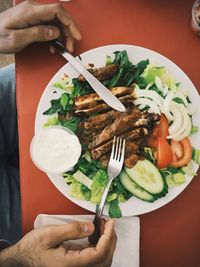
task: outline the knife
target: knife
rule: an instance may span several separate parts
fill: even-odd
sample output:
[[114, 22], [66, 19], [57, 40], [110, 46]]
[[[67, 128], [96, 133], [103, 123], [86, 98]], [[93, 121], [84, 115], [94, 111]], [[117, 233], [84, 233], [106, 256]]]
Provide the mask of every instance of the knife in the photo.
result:
[[96, 93], [111, 107], [116, 110], [121, 112], [125, 112], [126, 108], [125, 107], [116, 96], [112, 94], [110, 90], [109, 90], [96, 78], [74, 58], [71, 54], [67, 52], [66, 48], [58, 41], [54, 41], [50, 43], [55, 47], [56, 51], [60, 53], [65, 59], [67, 59], [70, 64], [83, 75], [88, 82]]

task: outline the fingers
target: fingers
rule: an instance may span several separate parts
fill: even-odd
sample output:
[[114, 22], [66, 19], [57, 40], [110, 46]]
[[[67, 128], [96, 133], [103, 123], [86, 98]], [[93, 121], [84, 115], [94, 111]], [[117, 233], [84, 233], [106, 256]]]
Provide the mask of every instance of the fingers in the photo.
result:
[[66, 243], [64, 243], [61, 245], [66, 251], [73, 250], [78, 250], [79, 251], [83, 249], [83, 246], [79, 245], [80, 244], [70, 243], [70, 241]]
[[39, 25], [37, 26], [33, 26], [26, 29], [19, 30], [18, 29], [16, 34], [27, 34], [24, 36], [27, 43], [29, 43], [33, 41], [41, 42], [42, 41], [47, 41], [52, 40], [58, 38], [60, 34], [60, 30], [55, 26], [51, 25], [47, 25], [43, 26], [44, 25]]
[[67, 50], [71, 53], [74, 51], [74, 38], [70, 36], [70, 37], [67, 38], [66, 45]]
[[100, 230], [100, 234], [102, 235], [104, 231], [105, 227], [106, 220], [103, 218], [101, 219]]
[[60, 34], [60, 32], [58, 28], [54, 26], [51, 25], [47, 26], [49, 25], [42, 26], [44, 25], [40, 25], [38, 26], [34, 26], [24, 29], [20, 29], [12, 31], [10, 31], [10, 37], [8, 41], [8, 47], [10, 43], [10, 45], [15, 53], [16, 52], [17, 52], [21, 50], [21, 49], [34, 42], [38, 42], [49, 41], [57, 38]]
[[114, 233], [114, 227], [115, 221], [112, 219], [108, 220], [105, 224], [104, 231], [102, 235], [97, 244], [96, 248], [97, 250], [101, 249], [100, 250], [106, 246], [110, 247], [109, 246], [109, 243], [112, 238], [112, 237]]
[[[73, 52], [74, 48], [74, 40], [81, 40], [81, 35], [79, 29], [76, 23], [69, 13], [65, 10], [61, 4], [43, 4], [35, 3], [32, 1], [25, 1], [6, 11], [3, 17], [4, 27], [9, 31], [15, 31], [15, 36], [14, 40], [17, 39], [18, 43], [16, 41], [13, 46], [17, 46], [17, 49], [12, 49], [12, 52], [16, 52], [21, 50], [29, 44], [38, 41], [46, 41], [54, 39], [59, 37], [64, 37], [66, 44], [66, 48], [70, 51], [68, 52]], [[51, 32], [51, 27], [45, 25], [54, 25], [55, 29]]]
[[102, 262], [106, 264], [101, 266], [111, 266], [109, 265], [112, 261], [112, 258], [115, 250], [116, 244], [116, 235], [114, 229], [114, 220], [111, 219], [105, 223], [105, 227], [104, 232], [101, 237], [96, 247], [92, 247], [84, 249], [80, 251], [73, 255], [73, 258], [71, 258], [71, 266], [76, 266], [75, 264], [78, 256], [80, 260], [80, 267], [85, 266], [89, 266], [92, 264], [102, 263]]
[[66, 40], [66, 47], [68, 51], [72, 53], [74, 51], [74, 47], [75, 39], [77, 40], [81, 40], [81, 36], [80, 32], [76, 23], [70, 15], [65, 10], [61, 5], [55, 5], [57, 6], [56, 13], [55, 13], [57, 18], [62, 24], [62, 34], [65, 36], [63, 36]]
[[[16, 16], [12, 16], [12, 17], [13, 18], [8, 21], [8, 27], [9, 29], [18, 28], [23, 28], [27, 27], [31, 25], [36, 25], [41, 24], [52, 21], [52, 22], [56, 19], [58, 19], [69, 31], [71, 35], [74, 39], [79, 40], [81, 39], [81, 35], [77, 25], [76, 23], [69, 13], [64, 9], [62, 5], [58, 3], [54, 4], [40, 4], [34, 3], [30, 1], [25, 1], [25, 2], [18, 5], [14, 7]], [[8, 11], [11, 13], [12, 11], [13, 10]]]
[[82, 238], [87, 237], [94, 231], [94, 225], [90, 222], [76, 222], [68, 224], [57, 226], [50, 226], [45, 228], [47, 229], [43, 229], [42, 234], [43, 232], [41, 239], [44, 240], [45, 245], [46, 245], [50, 248], [55, 247], [64, 242], [68, 240], [73, 240]]
[[67, 29], [69, 29], [69, 31], [72, 37], [77, 40], [81, 40], [81, 34], [76, 23], [70, 15], [65, 10], [62, 6], [60, 7], [58, 7], [56, 11], [56, 15], [59, 20], [66, 28]]

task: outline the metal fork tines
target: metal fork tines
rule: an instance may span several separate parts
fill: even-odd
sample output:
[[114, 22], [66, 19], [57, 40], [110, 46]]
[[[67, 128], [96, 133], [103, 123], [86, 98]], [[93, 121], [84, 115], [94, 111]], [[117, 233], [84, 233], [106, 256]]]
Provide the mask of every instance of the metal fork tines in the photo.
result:
[[95, 229], [93, 233], [89, 238], [89, 242], [92, 244], [96, 245], [100, 237], [101, 216], [104, 208], [109, 189], [113, 179], [119, 175], [123, 166], [125, 150], [125, 139], [120, 138], [115, 136], [113, 140], [113, 142], [111, 154], [108, 166], [108, 182], [101, 199], [100, 203], [96, 208], [96, 212], [93, 223], [94, 223]]

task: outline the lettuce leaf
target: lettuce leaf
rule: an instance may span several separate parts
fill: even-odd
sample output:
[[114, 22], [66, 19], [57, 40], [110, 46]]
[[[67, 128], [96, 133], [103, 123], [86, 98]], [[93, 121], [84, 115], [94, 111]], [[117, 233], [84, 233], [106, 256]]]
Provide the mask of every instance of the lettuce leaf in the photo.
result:
[[144, 147], [144, 154], [145, 158], [146, 158], [152, 162], [154, 165], [156, 161], [155, 158], [153, 149], [149, 148], [151, 147]]
[[167, 86], [170, 90], [175, 91], [176, 91], [179, 84], [176, 83], [173, 77], [168, 70], [167, 72], [165, 67], [158, 67], [153, 65], [149, 65], [145, 70], [142, 76], [145, 78], [148, 83], [155, 83], [155, 80], [156, 76], [160, 78], [163, 86]]
[[197, 126], [195, 126], [193, 125], [190, 133], [191, 135], [197, 133], [199, 131], [199, 127]]
[[58, 88], [62, 90], [66, 90], [67, 86], [67, 82], [65, 79], [64, 81], [60, 81], [53, 84], [53, 87]]
[[84, 95], [89, 94], [93, 92], [94, 92], [94, 91], [87, 81], [83, 82], [80, 81], [76, 78], [74, 78], [73, 77], [72, 82], [74, 86], [72, 92], [72, 98], [74, 99], [75, 97]]
[[76, 181], [72, 175], [68, 173], [65, 173], [63, 174], [64, 180], [67, 184], [70, 184], [74, 182], [75, 181]]
[[176, 83], [173, 77], [170, 73], [171, 72], [165, 72], [160, 78], [163, 85], [167, 85], [172, 91], [177, 91], [177, 89], [179, 85], [180, 84]]
[[107, 183], [108, 179], [107, 172], [104, 170], [100, 169], [95, 175], [93, 178], [93, 182], [91, 186], [92, 189], [96, 189], [101, 187], [105, 187]]
[[[142, 82], [140, 78], [141, 73], [142, 74], [149, 63], [149, 60], [144, 60], [139, 62], [138, 64], [134, 65], [129, 60], [127, 52], [125, 50], [123, 51], [118, 51], [114, 52], [115, 56], [113, 63], [119, 65], [119, 69], [114, 75], [110, 81], [107, 81], [103, 83], [110, 88], [114, 87], [115, 86], [129, 86], [136, 82], [140, 79], [140, 83]], [[144, 84], [144, 79], [143, 82]]]
[[108, 55], [106, 57], [106, 66], [112, 64], [113, 62], [112, 61], [112, 57]]
[[112, 218], [120, 218], [122, 215], [121, 211], [118, 204], [119, 204], [118, 200], [114, 199], [116, 200], [114, 200], [110, 202], [109, 211], [109, 216]]
[[90, 200], [91, 196], [91, 190], [89, 189], [85, 186], [76, 180], [74, 178], [71, 174], [67, 173], [64, 173], [63, 176], [65, 181], [70, 187], [70, 195], [76, 198], [81, 199]]
[[109, 193], [107, 197], [106, 202], [108, 203], [116, 199], [117, 199], [117, 193]]
[[55, 116], [53, 117], [48, 118], [47, 122], [43, 124], [45, 125], [42, 126], [47, 127], [57, 125], [59, 125], [59, 122], [58, 117]]
[[70, 111], [72, 108], [72, 104], [74, 103], [71, 103], [70, 95], [67, 93], [63, 93], [60, 98], [56, 99], [52, 99], [50, 102], [51, 105], [50, 108], [43, 112], [43, 115], [51, 115], [59, 112], [63, 114], [67, 113], [66, 112], [66, 111]]
[[115, 193], [117, 193], [117, 199], [121, 202], [123, 202], [129, 199], [132, 195], [129, 191], [127, 191], [121, 183], [119, 179], [119, 177], [116, 177], [112, 183], [109, 191], [110, 194]]
[[161, 78], [164, 74], [165, 73], [165, 69], [164, 67], [160, 67], [149, 65], [146, 69], [143, 75], [143, 76], [149, 84], [150, 83], [155, 83], [155, 77], [157, 76]]
[[99, 204], [100, 201], [103, 193], [104, 191], [104, 187], [101, 187], [97, 188], [91, 188], [91, 196], [90, 201], [93, 203]]
[[70, 185], [70, 195], [78, 199], [85, 199], [81, 189], [82, 187], [81, 183], [80, 183], [75, 180], [76, 181], [73, 181]]
[[73, 90], [73, 86], [71, 78], [65, 75], [58, 81], [56, 82], [52, 85], [53, 88], [57, 88], [65, 91], [71, 92]]
[[199, 165], [200, 165], [200, 149], [198, 149], [192, 148], [192, 157], [193, 161]]
[[60, 125], [69, 129], [74, 132], [75, 132], [77, 131], [80, 120], [80, 118], [76, 117], [72, 117], [71, 119], [64, 121], [60, 121]]
[[81, 185], [81, 191], [83, 195], [85, 200], [89, 201], [91, 198], [91, 190], [89, 189], [87, 189], [89, 188], [84, 185]]

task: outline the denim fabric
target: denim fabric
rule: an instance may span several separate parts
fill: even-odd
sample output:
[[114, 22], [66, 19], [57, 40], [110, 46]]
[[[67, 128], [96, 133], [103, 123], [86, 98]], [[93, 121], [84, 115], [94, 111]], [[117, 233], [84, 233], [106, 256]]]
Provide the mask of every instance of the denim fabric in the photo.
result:
[[10, 243], [14, 243], [21, 238], [21, 223], [20, 200], [19, 172], [18, 144], [17, 117], [16, 103], [15, 84], [15, 65], [10, 65], [0, 70], [0, 239], [4, 239], [9, 241]]

